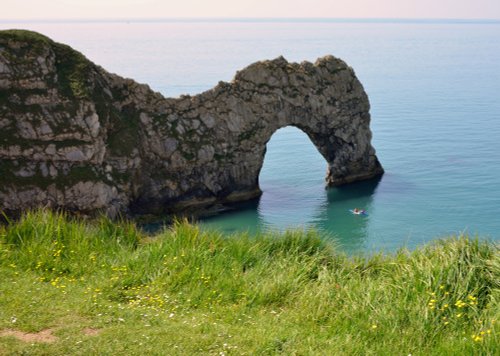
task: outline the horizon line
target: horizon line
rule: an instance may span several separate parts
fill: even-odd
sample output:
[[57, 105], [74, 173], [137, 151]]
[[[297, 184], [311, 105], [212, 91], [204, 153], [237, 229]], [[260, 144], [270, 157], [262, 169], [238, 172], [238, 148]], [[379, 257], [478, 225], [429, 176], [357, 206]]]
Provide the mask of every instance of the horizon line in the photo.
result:
[[0, 19], [0, 23], [61, 23], [74, 22], [78, 23], [93, 22], [189, 22], [305, 22], [337, 22], [354, 23], [358, 22], [373, 23], [464, 23], [500, 23], [500, 18], [432, 18], [378, 17], [341, 17], [337, 18], [333, 17], [240, 17], [167, 17], [135, 18], [131, 17], [115, 18], [50, 18], [46, 19], [38, 18], [14, 19]]

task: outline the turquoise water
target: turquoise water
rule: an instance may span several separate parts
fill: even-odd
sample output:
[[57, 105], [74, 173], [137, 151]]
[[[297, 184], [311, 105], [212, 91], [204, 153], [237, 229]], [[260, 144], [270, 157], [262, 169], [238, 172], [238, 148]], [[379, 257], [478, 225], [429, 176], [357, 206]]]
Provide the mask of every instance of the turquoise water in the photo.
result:
[[[194, 94], [210, 88], [220, 80], [230, 81], [237, 70], [257, 60], [272, 58], [282, 55], [291, 61], [313, 60], [325, 54], [332, 54], [343, 59], [353, 67], [370, 97], [372, 118], [373, 144], [386, 173], [381, 179], [327, 190], [323, 187], [326, 163], [305, 135], [294, 127], [277, 131], [269, 143], [260, 181], [264, 194], [259, 201], [237, 206], [231, 211], [202, 221], [202, 225], [227, 232], [312, 226], [333, 235], [346, 251], [392, 251], [403, 246], [413, 247], [442, 236], [464, 232], [496, 240], [500, 239], [500, 66], [500, 22], [493, 22], [342, 22], [329, 21], [273, 22], [211, 22], [91, 23], [0, 23], [0, 28], [28, 28], [42, 32], [59, 41], [68, 43], [108, 70], [143, 82], [166, 95]], [[355, 207], [367, 209], [369, 216], [354, 216], [347, 211]]]

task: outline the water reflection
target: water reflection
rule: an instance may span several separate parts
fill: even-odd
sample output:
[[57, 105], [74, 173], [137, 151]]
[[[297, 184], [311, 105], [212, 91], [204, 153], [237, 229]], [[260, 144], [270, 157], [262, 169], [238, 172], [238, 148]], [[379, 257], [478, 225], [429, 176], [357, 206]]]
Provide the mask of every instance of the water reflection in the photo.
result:
[[270, 184], [264, 184], [263, 189], [264, 193], [260, 200], [257, 208], [257, 212], [263, 224], [263, 228], [269, 228], [282, 230], [288, 228], [306, 228], [312, 225], [317, 213], [327, 202], [327, 193], [324, 187], [324, 182], [320, 179], [317, 183], [310, 186], [300, 187], [282, 181], [280, 185]]
[[[359, 182], [339, 187], [329, 188], [327, 191], [327, 200], [318, 210], [313, 221], [314, 226], [322, 231], [329, 232], [341, 246], [343, 250], [350, 252], [358, 251], [363, 249], [367, 242], [369, 227], [372, 217], [376, 214], [375, 209], [374, 198], [381, 179], [380, 177], [367, 181]], [[354, 208], [365, 209], [369, 215], [353, 215], [348, 210]]]
[[[309, 195], [303, 192], [305, 200], [301, 199], [301, 193], [278, 189], [265, 192], [262, 197], [249, 202], [234, 204], [226, 211], [214, 216], [205, 218], [201, 221], [202, 225], [226, 233], [232, 233], [246, 231], [252, 234], [262, 231], [280, 231], [291, 228], [307, 228], [312, 227], [329, 236], [345, 251], [349, 253], [366, 250], [370, 236], [370, 225], [377, 214], [374, 200], [382, 178], [371, 180], [333, 188], [325, 189], [321, 185], [321, 192], [316, 191], [316, 195]], [[355, 207], [366, 210], [368, 215], [353, 215], [348, 211]]]
[[254, 234], [260, 231], [265, 224], [262, 222], [262, 216], [258, 213], [258, 209], [260, 198], [258, 198], [250, 201], [231, 204], [224, 207], [228, 210], [225, 210], [216, 215], [205, 217], [200, 220], [200, 223], [204, 226], [225, 233], [230, 234], [238, 232], [247, 232], [250, 234]]

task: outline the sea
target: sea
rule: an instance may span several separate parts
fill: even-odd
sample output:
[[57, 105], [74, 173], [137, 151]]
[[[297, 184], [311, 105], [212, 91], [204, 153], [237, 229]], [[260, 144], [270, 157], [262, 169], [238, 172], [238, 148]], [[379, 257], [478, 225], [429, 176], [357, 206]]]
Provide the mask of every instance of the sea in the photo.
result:
[[[199, 220], [202, 229], [216, 229], [222, 233], [280, 231], [291, 229], [315, 229], [347, 253], [393, 252], [403, 248], [412, 249], [440, 238], [463, 235], [500, 242], [500, 21], [460, 20], [431, 20], [239, 19], [179, 20], [148, 20], [115, 21], [0, 22], [0, 29], [20, 28], [38, 31], [57, 41], [68, 44], [107, 70], [136, 80], [169, 97], [200, 93], [211, 88], [220, 81], [231, 81], [236, 71], [256, 61], [284, 56], [289, 61], [314, 61], [319, 57], [330, 54], [342, 58], [354, 69], [370, 98], [372, 141], [385, 172], [381, 178], [325, 190], [326, 162], [303, 132], [291, 126], [277, 131], [268, 142], [264, 165], [259, 178], [263, 194], [259, 200], [232, 206], [230, 210]], [[348, 211], [354, 208], [365, 209], [368, 215], [353, 215]]]

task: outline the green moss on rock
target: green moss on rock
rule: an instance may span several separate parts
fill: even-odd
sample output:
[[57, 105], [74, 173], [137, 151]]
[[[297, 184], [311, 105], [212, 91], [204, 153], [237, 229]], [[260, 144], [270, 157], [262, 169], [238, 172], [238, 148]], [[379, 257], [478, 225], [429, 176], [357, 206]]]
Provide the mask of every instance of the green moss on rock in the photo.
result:
[[6, 44], [12, 41], [20, 42], [24, 42], [29, 44], [29, 49], [32, 50], [39, 51], [45, 47], [55, 43], [49, 38], [39, 33], [27, 30], [13, 29], [8, 30], [0, 30], [0, 44]]
[[91, 94], [89, 89], [90, 85], [88, 80], [89, 74], [92, 69], [92, 64], [84, 55], [68, 46], [62, 44], [54, 43], [53, 47], [56, 54], [56, 65], [58, 77], [58, 84], [60, 92], [67, 97], [81, 99], [89, 99]]
[[18, 41], [29, 42], [34, 45], [38, 43], [49, 44], [54, 43], [51, 39], [37, 32], [27, 30], [15, 29], [8, 30], [0, 30], [0, 41], [5, 40], [14, 40]]
[[17, 187], [38, 187], [42, 189], [47, 189], [50, 185], [54, 184], [58, 189], [62, 189], [66, 187], [70, 187], [80, 182], [99, 182], [105, 180], [105, 176], [101, 171], [100, 167], [89, 165], [74, 165], [65, 175], [61, 172], [55, 177], [43, 176], [39, 168], [35, 168], [33, 176], [27, 177], [22, 177], [18, 176], [13, 173], [20, 170], [26, 162], [22, 159], [16, 161], [10, 160], [0, 160], [0, 170], [2, 173], [0, 176], [0, 185], [7, 187], [14, 184]]
[[135, 148], [139, 146], [139, 133], [140, 129], [139, 122], [139, 115], [137, 109], [131, 106], [125, 106], [120, 113], [113, 108], [109, 118], [113, 129], [108, 134], [108, 141], [107, 139], [108, 147], [112, 153], [117, 155], [130, 156]]

